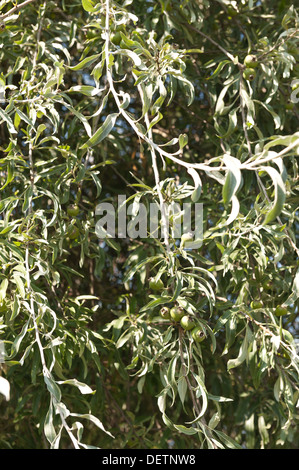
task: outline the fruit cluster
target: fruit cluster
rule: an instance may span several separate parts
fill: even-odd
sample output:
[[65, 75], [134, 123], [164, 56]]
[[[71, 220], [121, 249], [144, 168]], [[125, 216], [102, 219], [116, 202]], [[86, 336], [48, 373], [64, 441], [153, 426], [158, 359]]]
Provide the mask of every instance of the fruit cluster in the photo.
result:
[[80, 230], [76, 224], [75, 217], [76, 219], [80, 212], [80, 210], [79, 206], [75, 203], [76, 204], [71, 204], [67, 206], [67, 214], [70, 218], [74, 218], [73, 219], [68, 228], [67, 235], [67, 237], [71, 240], [77, 240], [80, 234]]
[[[177, 305], [171, 308], [165, 306], [160, 309], [160, 315], [163, 319], [170, 320], [176, 323], [180, 323], [180, 326], [186, 331], [190, 331], [192, 337], [194, 341], [198, 343], [204, 340], [206, 337], [205, 333], [201, 327], [192, 316], [188, 315], [181, 306]], [[149, 286], [151, 290], [156, 291], [162, 291], [165, 287], [163, 282], [157, 275], [157, 277], [149, 279]]]
[[203, 341], [206, 337], [206, 336], [202, 328], [197, 324], [196, 320], [187, 314], [185, 312], [183, 308], [179, 306], [175, 306], [171, 308], [166, 307], [162, 307], [160, 311], [160, 315], [163, 319], [167, 319], [171, 320], [176, 323], [179, 322], [181, 327], [186, 331], [190, 331], [192, 337], [194, 341], [198, 343]]
[[244, 64], [245, 68], [243, 74], [244, 79], [251, 81], [256, 77], [256, 69], [259, 65], [259, 62], [256, 56], [254, 55], [248, 55], [245, 57]]
[[[283, 316], [288, 314], [288, 310], [287, 307], [282, 305], [279, 305], [275, 308], [274, 313], [277, 316]], [[250, 303], [250, 307], [254, 310], [258, 309], [262, 309], [264, 306], [263, 302], [258, 300], [254, 300]]]

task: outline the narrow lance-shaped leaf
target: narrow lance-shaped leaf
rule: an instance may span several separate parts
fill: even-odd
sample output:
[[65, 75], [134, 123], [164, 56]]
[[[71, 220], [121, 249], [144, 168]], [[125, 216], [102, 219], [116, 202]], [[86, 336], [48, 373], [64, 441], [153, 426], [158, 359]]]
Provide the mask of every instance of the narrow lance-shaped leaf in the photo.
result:
[[102, 189], [102, 185], [100, 180], [96, 174], [94, 173], [96, 172], [92, 172], [91, 175], [94, 182], [96, 186], [97, 191], [96, 195], [97, 199], [101, 193]]
[[271, 167], [266, 167], [264, 166], [259, 169], [268, 173], [271, 178], [273, 182], [275, 194], [274, 201], [271, 210], [267, 214], [263, 223], [263, 225], [269, 224], [272, 221], [277, 217], [278, 217], [283, 209], [285, 201], [286, 196], [286, 192], [284, 183], [281, 176], [278, 171]]
[[100, 143], [103, 139], [107, 137], [113, 128], [115, 124], [117, 118], [119, 114], [117, 113], [113, 113], [106, 118], [103, 124], [86, 143], [83, 146], [79, 147], [83, 149], [85, 148], [92, 147]]
[[8, 380], [1, 376], [0, 377], [0, 394], [4, 396], [7, 402], [10, 398], [10, 385], [8, 381]]
[[281, 124], [281, 120], [280, 116], [276, 113], [275, 112], [272, 107], [268, 104], [257, 100], [253, 100], [257, 103], [263, 106], [272, 116], [275, 124], [275, 127], [276, 129], [280, 128]]
[[11, 359], [18, 353], [21, 343], [25, 336], [27, 332], [30, 319], [24, 324], [24, 325], [21, 331], [14, 341], [11, 348], [11, 355], [7, 358], [10, 359]]
[[136, 66], [140, 66], [142, 62], [141, 61], [140, 57], [134, 52], [130, 50], [126, 49], [120, 49], [116, 51], [115, 50], [115, 54], [119, 54], [124, 55], [130, 58], [131, 58], [135, 65]]
[[86, 419], [90, 421], [94, 424], [100, 429], [110, 436], [110, 437], [114, 438], [114, 437], [110, 432], [106, 430], [101, 421], [96, 417], [91, 414], [84, 414], [70, 413], [70, 415], [76, 417]]
[[186, 378], [183, 376], [181, 376], [178, 380], [177, 384], [178, 392], [181, 402], [184, 405], [186, 395], [187, 391], [187, 385]]
[[46, 437], [50, 444], [54, 441], [56, 437], [56, 433], [55, 428], [53, 422], [53, 408], [52, 401], [51, 399], [50, 405], [45, 418], [44, 425], [44, 432]]
[[76, 71], [86, 68], [98, 59], [101, 55], [101, 53], [99, 54], [93, 55], [89, 57], [87, 57], [76, 65], [74, 66], [70, 66], [69, 68], [74, 71]]
[[72, 385], [78, 388], [82, 394], [93, 394], [94, 392], [87, 384], [80, 382], [76, 379], [69, 379], [65, 380], [56, 382], [59, 384], [65, 384]]
[[234, 221], [237, 217], [239, 213], [240, 208], [240, 204], [238, 199], [237, 196], [234, 195], [232, 198], [232, 206], [231, 213], [229, 217], [226, 222], [226, 225], [228, 225]]
[[90, 125], [87, 120], [87, 119], [83, 114], [79, 112], [73, 107], [67, 103], [65, 101], [58, 98], [55, 100], [59, 102], [73, 113], [83, 124], [85, 128], [87, 134], [90, 138], [92, 133]]
[[237, 159], [228, 155], [224, 155], [223, 160], [228, 170], [222, 191], [223, 201], [225, 205], [229, 204], [239, 188], [241, 183], [240, 161]]
[[195, 202], [200, 198], [202, 187], [202, 182], [197, 172], [194, 168], [188, 168], [188, 173], [192, 176], [194, 183], [194, 191], [191, 196], [192, 201]]
[[16, 130], [10, 117], [4, 110], [0, 108], [0, 123], [4, 121], [6, 122], [8, 129], [11, 134], [17, 134], [17, 130]]
[[299, 297], [299, 269], [298, 269], [294, 278], [293, 284], [292, 287], [292, 292], [288, 298], [284, 303], [285, 306], [288, 306], [295, 303]]
[[202, 404], [200, 412], [197, 416], [193, 421], [186, 423], [188, 424], [192, 424], [197, 422], [205, 413], [207, 409], [208, 403], [207, 393], [206, 388], [202, 380], [197, 373], [193, 373], [193, 375], [197, 383], [197, 395], [201, 396], [202, 400]]
[[34, 124], [30, 118], [24, 113], [19, 109], [17, 108], [15, 108], [15, 110], [19, 117], [30, 126], [34, 129], [35, 129]]
[[21, 276], [18, 274], [14, 272], [13, 274], [13, 278], [17, 286], [18, 290], [22, 298], [25, 298], [25, 290], [24, 283]]
[[93, 0], [82, 0], [82, 5], [85, 11], [89, 12], [93, 12], [94, 10], [94, 6], [95, 6], [97, 2]]
[[0, 302], [1, 302], [5, 299], [6, 293], [8, 286], [9, 282], [8, 284], [8, 279], [6, 278], [1, 282], [0, 289]]
[[48, 390], [52, 397], [53, 396], [56, 400], [58, 402], [60, 402], [61, 398], [61, 394], [60, 390], [58, 386], [54, 380], [51, 376], [44, 375], [44, 380], [46, 384]]
[[236, 359], [232, 359], [228, 361], [227, 366], [228, 371], [233, 368], [235, 368], [242, 364], [246, 359], [248, 354], [248, 346], [250, 339], [252, 336], [252, 334], [250, 329], [247, 325], [245, 337], [240, 347], [238, 356]]
[[72, 87], [68, 90], [66, 91], [69, 93], [80, 93], [87, 96], [95, 96], [100, 94], [106, 89], [104, 88], [97, 88], [93, 86], [87, 85], [78, 85]]
[[186, 435], [193, 435], [198, 433], [199, 432], [198, 429], [191, 427], [187, 427], [183, 425], [178, 425], [174, 424], [174, 428], [180, 432]]
[[148, 126], [148, 130], [149, 130], [154, 126], [161, 120], [163, 119], [163, 116], [161, 112], [159, 111], [156, 116], [155, 116], [151, 122], [149, 128]]
[[[287, 147], [288, 146], [293, 144], [297, 145], [296, 144], [297, 141], [299, 146], [299, 132], [297, 132], [291, 135], [281, 136], [279, 136], [270, 140], [264, 147], [264, 151], [267, 152], [271, 147], [278, 146], [282, 145]], [[261, 155], [264, 156], [264, 155], [265, 154]]]

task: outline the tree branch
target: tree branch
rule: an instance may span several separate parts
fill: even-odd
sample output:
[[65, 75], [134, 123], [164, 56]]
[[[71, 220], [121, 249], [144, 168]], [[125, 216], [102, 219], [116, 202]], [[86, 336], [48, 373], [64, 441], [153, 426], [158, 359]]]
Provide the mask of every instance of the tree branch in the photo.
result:
[[190, 29], [196, 32], [206, 39], [212, 43], [228, 57], [231, 61], [235, 63], [235, 59], [233, 55], [231, 54], [219, 44], [209, 36], [207, 35], [197, 28], [187, 23], [185, 25]]
[[16, 5], [10, 10], [6, 13], [0, 16], [0, 21], [2, 21], [6, 18], [10, 16], [17, 11], [20, 10], [29, 4], [37, 0], [25, 0], [23, 3]]

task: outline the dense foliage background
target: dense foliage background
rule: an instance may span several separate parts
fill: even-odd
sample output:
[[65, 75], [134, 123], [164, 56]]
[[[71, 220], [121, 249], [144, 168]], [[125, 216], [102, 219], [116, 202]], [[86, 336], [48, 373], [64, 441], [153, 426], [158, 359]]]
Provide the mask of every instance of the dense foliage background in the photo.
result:
[[[103, 448], [298, 448], [298, 357], [297, 353], [299, 290], [298, 238], [299, 234], [298, 116], [296, 85], [299, 74], [299, 16], [291, 1], [165, 0], [112, 0], [31, 1], [0, 1], [1, 14], [0, 203], [1, 280], [0, 289], [0, 337], [3, 357], [0, 366], [0, 448], [98, 447]], [[203, 204], [203, 247], [188, 250], [180, 240], [157, 238], [98, 238], [95, 232], [98, 203], [111, 202], [117, 207], [117, 195], [125, 195], [133, 205], [133, 214], [127, 218], [138, 229], [138, 204], [157, 202], [163, 214], [167, 203], [197, 201]], [[206, 336], [200, 344], [177, 323], [160, 317], [160, 307], [183, 306]], [[243, 61], [248, 54], [258, 57], [257, 67], [249, 78]], [[160, 292], [149, 287], [149, 277], [164, 281]]]

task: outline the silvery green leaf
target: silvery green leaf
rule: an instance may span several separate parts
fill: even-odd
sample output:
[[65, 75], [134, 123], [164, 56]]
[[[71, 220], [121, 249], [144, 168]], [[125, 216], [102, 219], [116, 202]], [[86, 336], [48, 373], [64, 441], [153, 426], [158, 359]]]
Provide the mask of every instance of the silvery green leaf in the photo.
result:
[[229, 155], [223, 155], [223, 161], [228, 169], [225, 181], [222, 192], [224, 204], [227, 205], [232, 199], [240, 187], [241, 181], [240, 161], [237, 159]]
[[246, 332], [245, 337], [240, 347], [238, 357], [235, 359], [230, 359], [227, 364], [227, 369], [228, 371], [233, 368], [235, 368], [239, 366], [247, 359], [248, 353], [248, 347], [249, 341], [252, 335], [252, 334], [248, 326], [246, 328]]
[[200, 177], [197, 171], [193, 168], [188, 168], [188, 173], [192, 176], [194, 183], [194, 191], [191, 196], [191, 198], [193, 202], [197, 202], [200, 197], [202, 189], [202, 182]]
[[274, 186], [274, 190], [275, 194], [274, 201], [270, 210], [267, 214], [263, 223], [263, 225], [269, 224], [271, 222], [277, 217], [278, 217], [283, 209], [286, 197], [286, 191], [284, 183], [280, 174], [278, 171], [271, 167], [267, 166], [268, 167], [264, 166], [259, 169], [268, 173], [272, 180]]
[[115, 124], [116, 120], [119, 115], [118, 113], [114, 113], [107, 116], [103, 124], [102, 125], [84, 145], [79, 148], [83, 148], [81, 149], [92, 147], [99, 144], [101, 141], [107, 137], [113, 128]]
[[70, 69], [74, 71], [77, 71], [88, 67], [98, 59], [101, 55], [101, 53], [99, 54], [97, 54], [87, 57], [77, 64], [78, 65], [73, 66], [69, 66]]
[[110, 436], [110, 437], [114, 438], [114, 437], [110, 432], [106, 430], [102, 423], [98, 418], [91, 414], [86, 414], [70, 413], [70, 416], [78, 417], [79, 418], [88, 420], [94, 424], [100, 429]]
[[142, 62], [139, 56], [134, 52], [128, 49], [119, 49], [113, 53], [123, 55], [130, 58], [134, 63], [134, 65], [138, 67], [139, 66], [143, 63]]
[[52, 401], [51, 399], [50, 405], [47, 412], [44, 423], [44, 432], [47, 439], [50, 443], [51, 444], [52, 444], [56, 437], [56, 433], [55, 428], [53, 422], [53, 408]]
[[97, 88], [92, 86], [86, 85], [78, 85], [72, 87], [68, 90], [66, 91], [69, 93], [80, 93], [87, 96], [96, 96], [101, 94], [105, 89], [106, 88]]
[[82, 394], [94, 394], [95, 392], [86, 384], [81, 382], [76, 379], [66, 379], [68, 380], [58, 381], [57, 380], [57, 384], [66, 384], [74, 386], [78, 388]]
[[17, 130], [16, 130], [10, 117], [1, 107], [0, 109], [0, 122], [1, 124], [4, 120], [6, 122], [8, 129], [11, 134], [17, 134]]
[[1, 376], [0, 377], [0, 394], [1, 394], [5, 397], [6, 401], [9, 401], [10, 399], [10, 384], [7, 379]]

